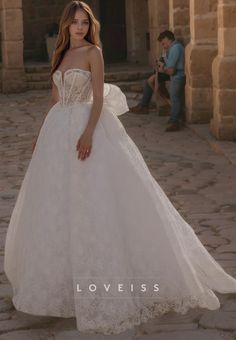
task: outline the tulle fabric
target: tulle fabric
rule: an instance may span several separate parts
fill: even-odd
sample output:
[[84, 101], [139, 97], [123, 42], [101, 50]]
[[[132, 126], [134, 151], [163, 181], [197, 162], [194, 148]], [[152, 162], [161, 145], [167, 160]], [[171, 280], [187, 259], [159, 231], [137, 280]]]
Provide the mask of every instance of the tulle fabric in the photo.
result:
[[[128, 107], [124, 95], [117, 86], [107, 84], [104, 88], [104, 103], [100, 117], [94, 132], [91, 155], [84, 161], [77, 159], [76, 144], [87, 123], [92, 104], [90, 100], [73, 103], [60, 101], [51, 108], [40, 131], [37, 143], [22, 183], [10, 221], [5, 246], [4, 269], [13, 289], [13, 302], [17, 310], [32, 314], [65, 317], [75, 317], [78, 331], [91, 333], [114, 334], [122, 332], [150, 319], [170, 311], [185, 313], [191, 308], [200, 307], [212, 310], [220, 308], [220, 303], [214, 291], [222, 293], [236, 293], [236, 280], [224, 271], [204, 247], [190, 226], [180, 215], [150, 172], [139, 150], [128, 134], [117, 116], [126, 112]], [[139, 288], [142, 283], [151, 288], [155, 282], [159, 285], [158, 293], [150, 289], [144, 294], [138, 289], [133, 292], [128, 288], [133, 284]], [[88, 292], [87, 287], [92, 283], [96, 284], [97, 289], [96, 293]], [[115, 289], [120, 282], [124, 284], [125, 290], [122, 294]], [[103, 288], [103, 283], [113, 286], [108, 295]], [[84, 290], [82, 294], [77, 291], [78, 282]], [[77, 75], [79, 82], [87, 77]]]

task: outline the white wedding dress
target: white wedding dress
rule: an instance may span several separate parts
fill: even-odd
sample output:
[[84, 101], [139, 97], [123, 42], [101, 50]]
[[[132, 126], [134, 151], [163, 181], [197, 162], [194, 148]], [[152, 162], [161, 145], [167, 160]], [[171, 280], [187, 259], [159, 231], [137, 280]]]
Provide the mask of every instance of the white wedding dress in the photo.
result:
[[150, 172], [139, 150], [128, 134], [117, 116], [127, 112], [128, 108], [125, 96], [118, 86], [105, 83], [104, 88], [104, 102], [101, 114], [93, 135], [92, 154], [85, 160], [79, 160], [76, 144], [85, 127], [89, 117], [92, 104], [91, 72], [76, 68], [67, 70], [63, 75], [58, 69], [53, 75], [53, 79], [59, 90], [60, 101], [51, 108], [41, 128], [35, 148], [20, 189], [10, 221], [5, 245], [4, 270], [13, 288], [13, 302], [16, 309], [30, 314], [63, 317], [76, 317], [78, 331], [92, 333], [116, 334], [169, 311], [185, 313], [191, 308], [198, 307], [214, 310], [220, 307], [219, 300], [213, 291], [224, 293], [236, 293], [236, 279], [226, 273], [207, 251], [190, 226], [180, 215]]

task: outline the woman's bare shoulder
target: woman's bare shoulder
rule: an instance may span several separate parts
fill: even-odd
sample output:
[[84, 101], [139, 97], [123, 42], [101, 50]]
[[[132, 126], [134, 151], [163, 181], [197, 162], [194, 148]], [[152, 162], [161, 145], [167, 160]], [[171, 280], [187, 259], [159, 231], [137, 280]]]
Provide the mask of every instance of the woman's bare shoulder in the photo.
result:
[[99, 73], [104, 71], [104, 61], [103, 57], [102, 50], [99, 46], [95, 45], [92, 47], [91, 47], [88, 53], [88, 60], [90, 65], [90, 69], [93, 69], [93, 71], [98, 72], [100, 72]]
[[98, 46], [96, 45], [94, 45], [90, 47], [88, 51], [88, 57], [90, 61], [98, 59], [102, 59], [102, 49]]
[[101, 54], [102, 50], [99, 46], [92, 44], [91, 45], [88, 49], [88, 52], [91, 54], [96, 54], [94, 55], [98, 54]]

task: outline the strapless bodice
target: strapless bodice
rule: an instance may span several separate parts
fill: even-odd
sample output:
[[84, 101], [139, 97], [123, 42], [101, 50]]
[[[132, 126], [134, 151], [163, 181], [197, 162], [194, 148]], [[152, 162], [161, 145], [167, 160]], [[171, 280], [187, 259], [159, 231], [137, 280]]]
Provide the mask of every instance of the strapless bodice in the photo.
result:
[[[56, 70], [53, 74], [53, 80], [58, 89], [59, 95], [59, 102], [62, 107], [66, 107], [71, 106], [78, 103], [93, 103], [92, 78], [92, 72], [78, 68], [73, 68], [65, 71], [64, 74], [59, 70]], [[104, 87], [103, 108], [107, 110], [112, 112], [117, 115], [121, 115], [129, 110], [125, 94], [121, 90], [118, 86], [114, 84], [104, 83]]]
[[92, 97], [91, 73], [90, 71], [77, 68], [72, 68], [74, 69], [69, 69], [64, 72], [64, 75], [60, 70], [56, 70], [53, 75], [53, 80], [58, 89], [60, 100], [60, 104], [63, 106], [69, 106], [74, 104], [78, 102], [86, 102], [91, 101]]

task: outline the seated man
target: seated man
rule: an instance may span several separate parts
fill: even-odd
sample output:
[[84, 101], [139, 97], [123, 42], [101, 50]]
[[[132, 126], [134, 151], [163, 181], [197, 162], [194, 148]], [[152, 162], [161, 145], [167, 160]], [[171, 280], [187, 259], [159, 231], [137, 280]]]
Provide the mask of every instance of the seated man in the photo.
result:
[[184, 121], [184, 107], [183, 102], [185, 87], [185, 75], [184, 66], [185, 62], [184, 57], [185, 57], [184, 46], [179, 42], [175, 38], [173, 32], [167, 30], [161, 33], [158, 38], [158, 41], [160, 41], [163, 47], [168, 50], [168, 57], [166, 65], [160, 65], [159, 72], [169, 75], [171, 79], [170, 88], [171, 112], [171, 116], [168, 121], [169, 125], [166, 129], [166, 131], [175, 131], [180, 129], [180, 123]]
[[[166, 81], [170, 80], [170, 76], [166, 74], [157, 72], [155, 69], [154, 72], [149, 78], [145, 80], [143, 90], [143, 95], [141, 101], [135, 106], [130, 108], [130, 112], [136, 113], [139, 114], [148, 114], [150, 110], [148, 110], [153, 93], [153, 92], [157, 93], [157, 90], [163, 98], [169, 99], [169, 94], [165, 84]], [[157, 63], [161, 63], [165, 64], [166, 62], [166, 58], [167, 58], [165, 50], [164, 49], [161, 57]]]

